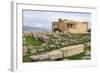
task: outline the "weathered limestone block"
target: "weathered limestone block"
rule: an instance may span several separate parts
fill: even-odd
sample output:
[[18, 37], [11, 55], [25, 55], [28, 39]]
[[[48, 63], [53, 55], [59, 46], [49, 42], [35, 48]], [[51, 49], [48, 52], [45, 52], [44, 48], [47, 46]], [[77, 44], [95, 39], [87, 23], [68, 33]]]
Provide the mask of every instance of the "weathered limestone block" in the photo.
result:
[[35, 55], [30, 56], [31, 59], [35, 61], [45, 61], [49, 59], [49, 53], [43, 53], [45, 54]]
[[89, 42], [84, 44], [84, 48], [90, 48], [91, 47], [91, 43]]
[[50, 60], [55, 60], [56, 59], [63, 58], [63, 53], [61, 51], [57, 50], [50, 52], [49, 55]]
[[35, 61], [41, 60], [40, 59], [42, 55], [34, 55], [29, 57], [31, 58], [31, 59]]
[[78, 45], [74, 46], [65, 47], [59, 50], [63, 52], [64, 57], [67, 57], [72, 56], [76, 54], [78, 54], [84, 52], [83, 44]]
[[91, 56], [83, 56], [83, 59], [91, 59]]
[[37, 50], [39, 51], [44, 51], [46, 49], [42, 48], [40, 49]]
[[31, 52], [33, 54], [37, 52], [37, 50], [36, 49], [32, 49]]
[[49, 54], [47, 54], [49, 53], [45, 54], [40, 57], [40, 61], [44, 61], [49, 60]]
[[90, 56], [91, 55], [91, 51], [88, 51], [88, 49], [85, 53], [86, 56]]
[[26, 54], [28, 50], [27, 46], [23, 46], [23, 56], [26, 55]]

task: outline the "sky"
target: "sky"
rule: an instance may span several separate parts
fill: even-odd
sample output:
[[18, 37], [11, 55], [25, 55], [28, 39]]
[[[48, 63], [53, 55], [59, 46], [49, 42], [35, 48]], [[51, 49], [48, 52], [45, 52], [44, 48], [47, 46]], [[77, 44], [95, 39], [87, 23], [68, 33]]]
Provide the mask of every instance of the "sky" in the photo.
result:
[[58, 21], [59, 18], [64, 19], [76, 20], [77, 22], [77, 20], [80, 21], [88, 21], [89, 25], [88, 23], [88, 28], [90, 28], [91, 24], [91, 14], [90, 13], [86, 13], [80, 12], [82, 13], [78, 12], [61, 12], [47, 11], [36, 11], [32, 10], [34, 11], [30, 10], [23, 10], [23, 25], [25, 26], [34, 27], [46, 29], [51, 31], [52, 29], [52, 22], [54, 21]]

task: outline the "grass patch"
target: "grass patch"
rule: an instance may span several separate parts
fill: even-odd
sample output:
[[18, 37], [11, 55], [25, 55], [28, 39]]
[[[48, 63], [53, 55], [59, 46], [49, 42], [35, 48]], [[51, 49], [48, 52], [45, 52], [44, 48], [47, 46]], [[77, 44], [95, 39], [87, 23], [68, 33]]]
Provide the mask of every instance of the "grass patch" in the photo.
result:
[[39, 40], [38, 40], [31, 36], [25, 36], [24, 39], [25, 37], [25, 42], [27, 42], [27, 44], [30, 44], [34, 46], [39, 46], [44, 42]]
[[23, 57], [23, 62], [31, 62], [31, 59], [28, 57], [31, 55], [26, 55], [24, 56]]
[[81, 53], [79, 54], [73, 55], [75, 56], [66, 57], [66, 59], [75, 60], [81, 60], [84, 54], [85, 53]]

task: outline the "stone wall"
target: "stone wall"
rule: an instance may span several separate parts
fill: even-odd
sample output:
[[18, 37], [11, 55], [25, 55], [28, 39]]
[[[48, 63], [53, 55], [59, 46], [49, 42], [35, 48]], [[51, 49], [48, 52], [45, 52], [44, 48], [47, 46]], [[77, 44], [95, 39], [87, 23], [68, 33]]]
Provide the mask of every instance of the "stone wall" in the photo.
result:
[[[84, 47], [83, 46], [85, 45], [82, 44], [78, 44], [80, 45], [76, 45], [62, 48], [58, 50], [51, 51], [51, 52], [39, 55], [35, 55], [34, 57], [34, 55], [29, 57], [33, 60], [37, 60], [38, 57], [38, 61], [41, 61], [41, 57], [43, 61], [43, 57], [44, 59], [53, 60], [58, 59], [71, 56], [82, 53], [83, 51], [84, 53]], [[46, 58], [45, 59], [45, 57], [46, 57]]]

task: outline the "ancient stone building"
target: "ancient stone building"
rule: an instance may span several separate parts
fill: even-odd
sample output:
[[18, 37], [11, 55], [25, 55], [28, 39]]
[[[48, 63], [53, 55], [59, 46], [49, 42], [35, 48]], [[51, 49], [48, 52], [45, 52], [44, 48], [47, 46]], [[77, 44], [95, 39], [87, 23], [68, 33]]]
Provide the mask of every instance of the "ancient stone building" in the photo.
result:
[[86, 33], [88, 29], [88, 22], [82, 22], [70, 20], [64, 19], [65, 20], [59, 19], [57, 20], [59, 21], [53, 22], [52, 23], [52, 30], [54, 31], [65, 32], [78, 33]]

